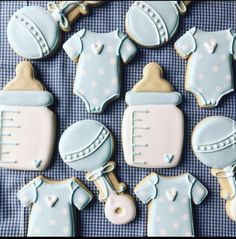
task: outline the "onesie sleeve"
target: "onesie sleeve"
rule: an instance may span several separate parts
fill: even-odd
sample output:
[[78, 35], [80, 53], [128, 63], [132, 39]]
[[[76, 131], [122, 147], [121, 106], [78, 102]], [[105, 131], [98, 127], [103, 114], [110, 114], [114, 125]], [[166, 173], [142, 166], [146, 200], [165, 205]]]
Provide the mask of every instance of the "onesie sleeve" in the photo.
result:
[[157, 194], [157, 190], [156, 185], [158, 181], [158, 177], [157, 174], [153, 173], [151, 174], [145, 178], [135, 187], [134, 191], [137, 197], [145, 204], [149, 203], [152, 200], [156, 198]]
[[195, 28], [193, 28], [187, 32], [181, 37], [177, 40], [174, 46], [177, 52], [183, 59], [187, 59], [196, 49], [196, 43], [194, 38]]
[[75, 34], [64, 43], [63, 48], [68, 56], [73, 60], [71, 61], [78, 61], [78, 59], [83, 50], [83, 43], [82, 38], [84, 37], [85, 33], [85, 29], [82, 30]]
[[193, 202], [197, 205], [201, 204], [202, 202], [208, 194], [208, 190], [195, 178], [191, 175], [189, 175], [189, 180], [192, 185], [191, 188], [190, 196], [191, 196]]
[[122, 42], [121, 43], [119, 51], [122, 61], [126, 64], [130, 62], [135, 56], [137, 53], [137, 49], [135, 45], [126, 35], [121, 32], [119, 32], [118, 35]]
[[80, 180], [76, 180], [72, 182], [72, 188], [73, 192], [72, 197], [72, 202], [75, 207], [79, 210], [83, 210], [91, 201], [93, 197], [91, 192], [80, 182], [78, 181]]

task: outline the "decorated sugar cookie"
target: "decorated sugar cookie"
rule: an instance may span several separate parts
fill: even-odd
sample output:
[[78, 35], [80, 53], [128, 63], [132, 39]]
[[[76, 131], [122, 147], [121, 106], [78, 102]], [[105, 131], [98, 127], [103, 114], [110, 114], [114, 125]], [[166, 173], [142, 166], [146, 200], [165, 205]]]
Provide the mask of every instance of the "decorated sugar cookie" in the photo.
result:
[[35, 77], [34, 69], [29, 62], [21, 62], [16, 69], [16, 77], [6, 85], [0, 93], [1, 140], [0, 159], [0, 167], [19, 170], [29, 170], [38, 171], [45, 170], [51, 162], [55, 139], [55, 116], [53, 112], [46, 107], [50, 106], [53, 102], [53, 97]]
[[51, 180], [42, 176], [39, 176], [21, 189], [18, 193], [18, 198], [24, 207], [31, 207], [31, 214], [30, 216], [27, 237], [32, 237], [69, 237], [75, 237], [75, 229], [74, 206], [79, 210], [83, 210], [88, 205], [92, 199], [92, 193], [76, 178], [72, 178], [62, 181], [57, 181]]
[[181, 103], [182, 99], [181, 94], [175, 91], [168, 81], [163, 78], [163, 72], [161, 67], [156, 63], [150, 63], [145, 66], [143, 73], [143, 79], [136, 84], [131, 91], [126, 94], [126, 103], [129, 105], [124, 114], [122, 132], [124, 157], [126, 162], [131, 166], [146, 168], [169, 168], [177, 166], [180, 162], [183, 144], [184, 134], [184, 119], [182, 111], [176, 106]]
[[135, 188], [134, 191], [136, 195], [144, 204], [148, 204], [148, 236], [151, 237], [163, 236], [170, 237], [190, 237], [194, 236], [193, 219], [191, 203], [198, 205], [204, 200], [208, 193], [207, 189], [194, 177], [189, 173], [177, 176], [169, 177], [162, 176], [155, 173], [152, 173], [141, 181]]
[[34, 6], [30, 6], [24, 7], [16, 12], [12, 17], [9, 22], [7, 30], [8, 40], [11, 46], [16, 53], [20, 56], [26, 59], [41, 59], [49, 56], [57, 50], [61, 43], [62, 34], [61, 30], [64, 31], [70, 31], [72, 23], [81, 15], [87, 15], [89, 12], [89, 6], [96, 6], [102, 3], [104, 1], [62, 1], [58, 4], [51, 2], [48, 5], [48, 11], [42, 7]]
[[126, 29], [129, 36], [133, 40], [138, 44], [148, 48], [152, 48], [161, 46], [169, 41], [177, 31], [179, 23], [179, 15], [185, 14], [187, 10], [187, 6], [189, 5], [191, 1], [135, 1], [128, 11], [126, 19]]
[[113, 162], [109, 161], [113, 153], [114, 145], [114, 140], [111, 134], [107, 128], [97, 121], [86, 120], [84, 121], [79, 121], [68, 128], [61, 137], [59, 144], [59, 150], [63, 161], [75, 170], [84, 171], [88, 172], [86, 176], [87, 180], [95, 183], [99, 191], [99, 199], [101, 202], [105, 202], [105, 214], [107, 218], [111, 223], [119, 225], [126, 224], [134, 220], [136, 213], [136, 207], [134, 199], [129, 195], [124, 193], [126, 189], [126, 185], [123, 183], [119, 183], [113, 171], [117, 165]]
[[231, 92], [234, 91], [234, 82], [232, 64], [233, 59], [236, 58], [236, 47], [235, 34], [232, 30], [228, 30], [212, 32], [207, 32], [197, 29], [194, 27], [182, 36], [175, 44], [175, 48], [178, 54], [184, 59], [188, 59], [187, 72], [185, 82], [185, 89], [193, 94], [196, 98], [199, 105], [204, 108], [214, 108], [218, 105], [222, 97]]
[[71, 59], [75, 62], [79, 61], [74, 86], [74, 94], [80, 97], [84, 102], [89, 113], [102, 113], [105, 109], [108, 103], [120, 97], [121, 79], [121, 63], [129, 63], [136, 54], [137, 51], [135, 46], [128, 38], [128, 37], [118, 30], [108, 33], [96, 33], [83, 29], [74, 35], [64, 44], [63, 48]]
[[228, 215], [232, 220], [236, 221], [236, 182], [235, 177], [236, 155], [236, 122], [229, 118], [221, 116], [214, 116], [203, 119], [195, 128], [192, 135], [192, 144], [193, 150], [196, 155], [198, 159], [206, 165], [212, 168], [211, 172], [213, 176], [217, 177], [220, 185], [221, 185], [221, 196], [226, 202], [226, 210]]

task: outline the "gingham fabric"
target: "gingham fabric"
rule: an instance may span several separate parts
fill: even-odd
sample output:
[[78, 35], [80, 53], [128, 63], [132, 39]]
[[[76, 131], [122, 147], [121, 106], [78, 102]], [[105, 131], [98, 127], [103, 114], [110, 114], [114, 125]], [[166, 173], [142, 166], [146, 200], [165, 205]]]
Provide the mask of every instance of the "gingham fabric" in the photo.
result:
[[[196, 236], [236, 236], [236, 224], [226, 216], [224, 203], [220, 198], [219, 186], [215, 178], [210, 175], [209, 169], [196, 159], [192, 151], [190, 143], [193, 128], [203, 118], [213, 115], [222, 115], [236, 119], [236, 96], [234, 92], [224, 98], [216, 109], [209, 110], [201, 109], [197, 106], [195, 98], [184, 90], [184, 80], [186, 64], [175, 52], [173, 45], [178, 38], [189, 29], [194, 26], [206, 31], [212, 31], [230, 28], [236, 29], [236, 1], [197, 1], [189, 7], [187, 15], [181, 18], [179, 31], [169, 44], [159, 49], [148, 49], [140, 48], [137, 57], [131, 63], [124, 67], [122, 79], [122, 91], [121, 98], [111, 103], [103, 115], [92, 115], [87, 113], [83, 102], [77, 97], [72, 94], [76, 65], [66, 55], [61, 48], [52, 58], [42, 61], [33, 62], [38, 77], [55, 97], [55, 102], [52, 108], [57, 113], [57, 138], [55, 152], [51, 167], [41, 174], [56, 180], [60, 180], [75, 176], [82, 180], [91, 190], [95, 196], [93, 202], [84, 210], [77, 214], [77, 228], [76, 232], [78, 236], [145, 236], [147, 232], [147, 207], [137, 200], [138, 211], [137, 218], [130, 225], [118, 226], [110, 224], [104, 216], [104, 205], [97, 200], [98, 193], [93, 183], [86, 182], [85, 173], [72, 170], [60, 158], [57, 147], [60, 136], [66, 128], [77, 121], [85, 119], [94, 119], [103, 123], [113, 132], [115, 140], [115, 152], [112, 159], [117, 162], [118, 166], [116, 172], [120, 180], [127, 183], [130, 193], [133, 194], [133, 187], [152, 171], [167, 175], [177, 175], [182, 173], [189, 172], [201, 181], [209, 190], [209, 197], [199, 206], [194, 206], [193, 215]], [[123, 158], [121, 136], [121, 125], [123, 112], [126, 107], [124, 99], [125, 94], [141, 78], [144, 65], [154, 60], [162, 65], [165, 71], [165, 78], [169, 80], [176, 90], [183, 94], [183, 102], [180, 106], [185, 115], [185, 141], [182, 161], [181, 165], [173, 169], [154, 170], [148, 169], [138, 169], [130, 167], [126, 164]], [[29, 209], [23, 209], [16, 197], [17, 192], [27, 183], [39, 175], [39, 172], [25, 172], [0, 169], [0, 236], [26, 236], [29, 214]], [[78, 20], [70, 33], [65, 34], [65, 41], [73, 34], [83, 28], [98, 32], [108, 32], [118, 28], [125, 32], [125, 15], [133, 1], [111, 1], [93, 10], [90, 16], [83, 17]], [[46, 7], [47, 1], [0, 1], [0, 86], [2, 87], [15, 76], [15, 66], [22, 59], [13, 52], [8, 43], [6, 33], [7, 23], [14, 12], [21, 7], [28, 5], [37, 5]]]

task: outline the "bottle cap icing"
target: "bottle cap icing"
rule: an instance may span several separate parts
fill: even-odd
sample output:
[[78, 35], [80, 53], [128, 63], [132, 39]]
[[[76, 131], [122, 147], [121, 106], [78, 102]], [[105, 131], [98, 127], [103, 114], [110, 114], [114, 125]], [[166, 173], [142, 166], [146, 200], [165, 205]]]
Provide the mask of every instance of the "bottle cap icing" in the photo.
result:
[[231, 166], [236, 163], [236, 146], [235, 148], [236, 140], [236, 122], [229, 118], [221, 116], [214, 116], [212, 117], [208, 117], [202, 120], [195, 128], [192, 135], [192, 144], [193, 150], [196, 155], [198, 159], [206, 165], [214, 168], [218, 168], [222, 169]]
[[136, 167], [151, 168], [169, 168], [177, 166], [180, 162], [183, 144], [184, 132], [184, 119], [182, 111], [176, 106], [182, 102], [182, 97], [177, 91], [176, 93], [168, 81], [163, 78], [163, 72], [161, 67], [156, 63], [150, 63], [145, 66], [143, 73], [143, 79], [136, 84], [131, 91], [126, 94], [126, 102], [129, 106], [124, 113], [122, 128], [124, 158], [128, 165]]
[[174, 35], [177, 30], [179, 23], [179, 13], [184, 14], [187, 10], [186, 6], [191, 2], [189, 1], [135, 1], [129, 10], [127, 14], [126, 21], [126, 28], [129, 35], [135, 42], [145, 47], [156, 47], [168, 42], [170, 38]]

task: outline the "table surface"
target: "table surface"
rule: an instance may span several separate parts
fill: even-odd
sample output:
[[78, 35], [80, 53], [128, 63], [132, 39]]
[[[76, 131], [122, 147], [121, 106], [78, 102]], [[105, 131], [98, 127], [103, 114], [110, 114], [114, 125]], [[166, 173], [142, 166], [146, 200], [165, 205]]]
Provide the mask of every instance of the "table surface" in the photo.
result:
[[[184, 90], [184, 79], [186, 64], [175, 52], [173, 44], [181, 35], [194, 26], [206, 31], [221, 30], [231, 28], [236, 30], [236, 1], [197, 1], [190, 6], [187, 15], [181, 18], [179, 31], [169, 44], [159, 49], [148, 49], [140, 48], [137, 56], [131, 63], [124, 67], [122, 79], [122, 91], [121, 98], [110, 104], [104, 114], [98, 115], [88, 114], [81, 99], [72, 94], [73, 84], [76, 69], [76, 65], [71, 62], [62, 49], [49, 59], [42, 61], [32, 62], [36, 69], [38, 78], [45, 84], [47, 88], [55, 96], [55, 102], [52, 108], [57, 114], [57, 146], [61, 134], [69, 126], [79, 120], [88, 119], [98, 120], [107, 126], [114, 133], [116, 147], [113, 159], [118, 165], [116, 172], [120, 180], [127, 183], [131, 195], [135, 185], [151, 172], [156, 172], [166, 175], [176, 175], [189, 172], [201, 181], [209, 189], [209, 194], [206, 200], [200, 205], [193, 208], [195, 232], [197, 236], [236, 236], [236, 224], [228, 218], [225, 212], [225, 204], [220, 198], [219, 187], [215, 178], [210, 175], [209, 169], [196, 159], [192, 151], [190, 143], [193, 128], [203, 118], [213, 115], [221, 115], [236, 119], [236, 94], [232, 93], [223, 98], [220, 104], [216, 109], [208, 110], [201, 109], [197, 106], [195, 98]], [[183, 102], [180, 106], [185, 116], [185, 141], [182, 162], [178, 167], [171, 169], [139, 169], [130, 167], [125, 163], [122, 152], [121, 133], [121, 124], [123, 112], [126, 107], [124, 99], [125, 94], [142, 76], [143, 66], [152, 61], [158, 62], [165, 69], [165, 78], [169, 80], [176, 90], [183, 94]], [[56, 145], [52, 166], [41, 174], [56, 180], [61, 180], [75, 175], [82, 180], [95, 195], [93, 202], [84, 210], [78, 213], [78, 228], [76, 232], [78, 236], [145, 236], [147, 232], [147, 207], [137, 200], [138, 211], [137, 218], [130, 224], [123, 226], [116, 226], [109, 223], [104, 216], [104, 205], [97, 200], [97, 191], [93, 183], [86, 182], [84, 173], [71, 170], [61, 159]], [[29, 209], [23, 209], [16, 196], [19, 189], [40, 174], [39, 172], [16, 171], [0, 169], [0, 236], [22, 236], [26, 234], [29, 214]], [[71, 32], [65, 35], [66, 40], [73, 34], [83, 28], [98, 32], [109, 32], [118, 28], [125, 32], [125, 15], [133, 1], [111, 1], [98, 8], [93, 10], [91, 15], [78, 19]], [[37, 5], [46, 7], [47, 1], [0, 1], [0, 86], [2, 87], [15, 76], [15, 66], [22, 60], [12, 50], [9, 46], [6, 35], [7, 23], [14, 12], [21, 7], [28, 5]]]

